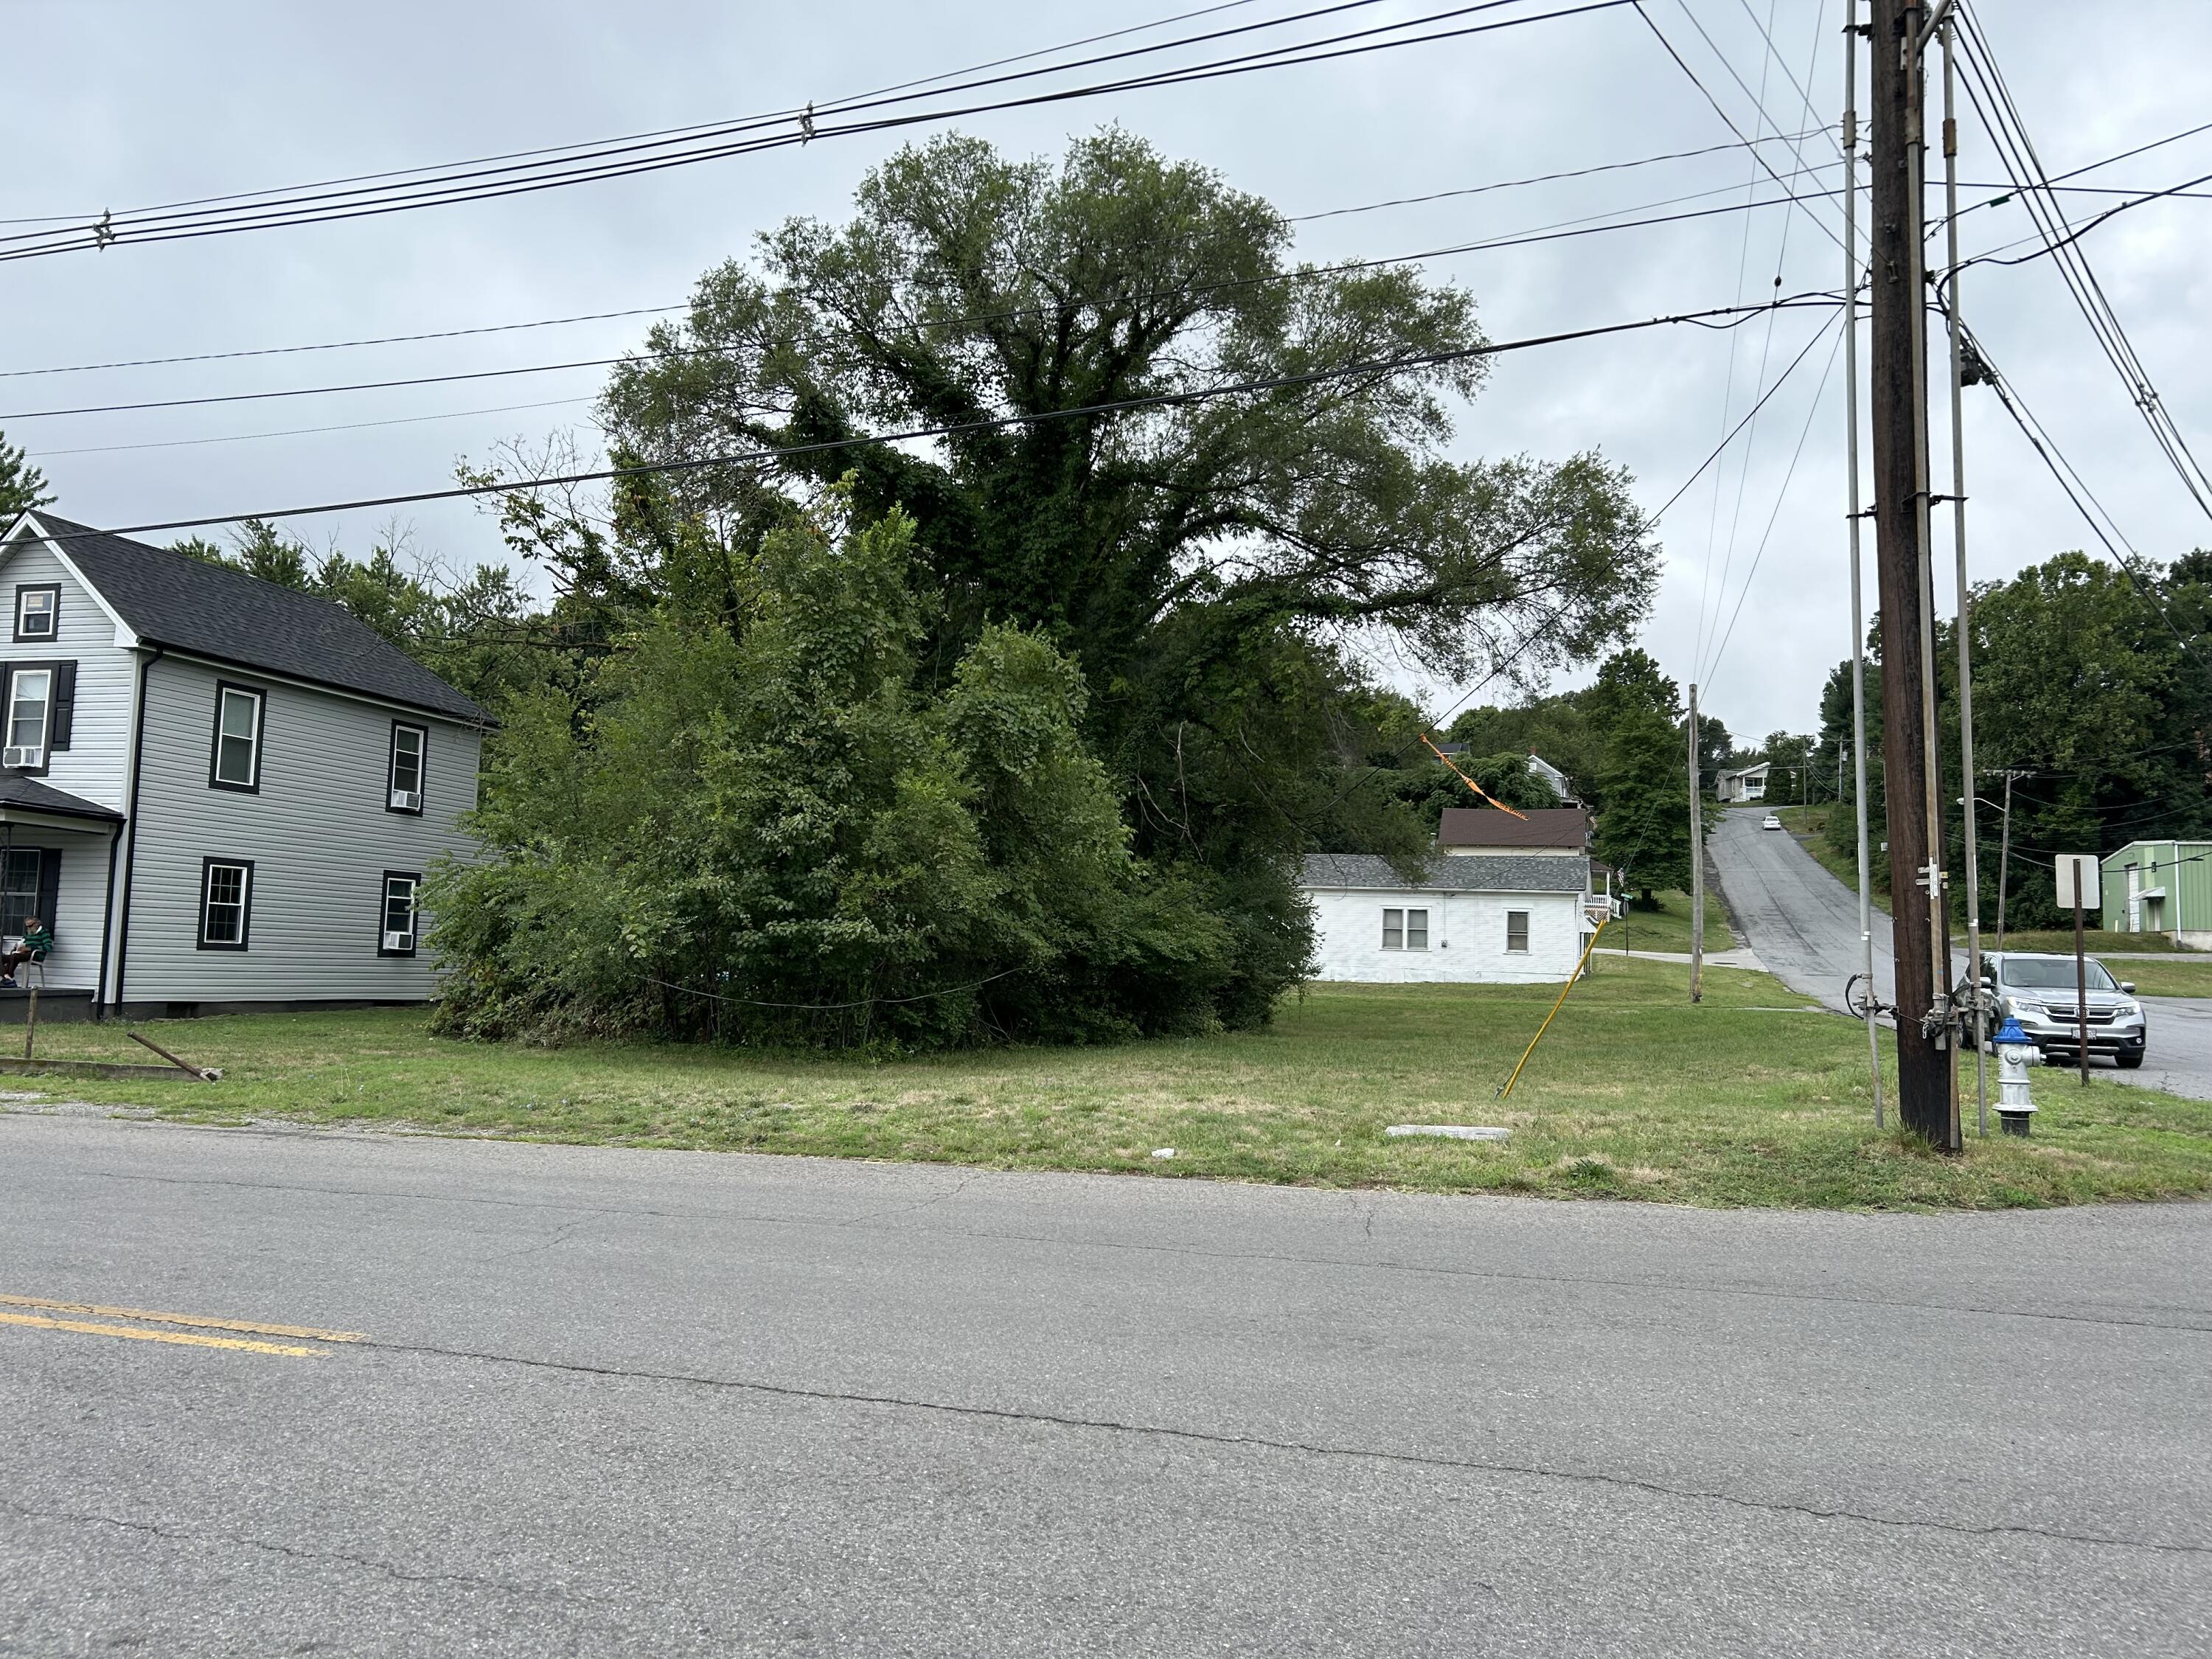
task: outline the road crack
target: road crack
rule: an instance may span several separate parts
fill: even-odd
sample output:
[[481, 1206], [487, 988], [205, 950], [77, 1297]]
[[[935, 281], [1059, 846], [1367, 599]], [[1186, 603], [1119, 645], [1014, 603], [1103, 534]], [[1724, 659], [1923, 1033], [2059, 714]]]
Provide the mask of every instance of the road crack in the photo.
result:
[[1745, 1510], [1973, 1538], [2021, 1535], [2062, 1543], [2189, 1556], [2212, 1555], [2212, 1545], [2133, 1539], [2012, 1523], [1971, 1524], [1747, 1497], [1712, 1489], [1678, 1486], [1632, 1475], [1239, 1434], [1004, 1407], [995, 1407], [619, 1366], [374, 1340], [358, 1346], [390, 1352], [515, 1366], [589, 1376], [648, 1382], [824, 1404], [869, 1406], [992, 1422], [1013, 1423], [1188, 1443], [1379, 1463], [1425, 1469], [1573, 1483], [1634, 1491], [1674, 1501], [1712, 1503]]

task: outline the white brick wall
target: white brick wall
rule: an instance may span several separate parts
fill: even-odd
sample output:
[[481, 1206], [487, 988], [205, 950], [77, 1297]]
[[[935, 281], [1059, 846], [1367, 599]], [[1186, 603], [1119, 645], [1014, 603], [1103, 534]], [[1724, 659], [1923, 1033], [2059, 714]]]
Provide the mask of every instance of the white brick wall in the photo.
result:
[[[1571, 973], [1583, 945], [1581, 895], [1552, 892], [1518, 895], [1406, 890], [1308, 889], [1316, 920], [1318, 980], [1366, 982], [1561, 982]], [[1429, 947], [1424, 951], [1382, 948], [1384, 908], [1426, 908], [1429, 913]], [[1510, 954], [1506, 949], [1508, 909], [1528, 912], [1528, 951]]]

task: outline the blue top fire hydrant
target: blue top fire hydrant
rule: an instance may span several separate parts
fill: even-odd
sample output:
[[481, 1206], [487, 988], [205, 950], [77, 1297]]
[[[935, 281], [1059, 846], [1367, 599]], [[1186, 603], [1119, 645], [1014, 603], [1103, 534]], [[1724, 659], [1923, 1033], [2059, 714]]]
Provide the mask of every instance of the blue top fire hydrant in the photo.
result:
[[2002, 1133], [2025, 1137], [2030, 1134], [2033, 1115], [2037, 1111], [2029, 1091], [2028, 1068], [2042, 1062], [2039, 1049], [2009, 1014], [1992, 1038], [1999, 1062], [1999, 1114]]

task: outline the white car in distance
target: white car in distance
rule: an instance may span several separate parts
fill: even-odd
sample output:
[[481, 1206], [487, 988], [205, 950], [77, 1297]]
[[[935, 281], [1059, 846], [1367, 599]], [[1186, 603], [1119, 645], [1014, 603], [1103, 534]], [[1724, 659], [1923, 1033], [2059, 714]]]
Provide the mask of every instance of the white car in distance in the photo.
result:
[[1784, 827], [1782, 821], [1777, 815], [1769, 812], [1763, 820], [1761, 827], [1763, 830], [1781, 830]]

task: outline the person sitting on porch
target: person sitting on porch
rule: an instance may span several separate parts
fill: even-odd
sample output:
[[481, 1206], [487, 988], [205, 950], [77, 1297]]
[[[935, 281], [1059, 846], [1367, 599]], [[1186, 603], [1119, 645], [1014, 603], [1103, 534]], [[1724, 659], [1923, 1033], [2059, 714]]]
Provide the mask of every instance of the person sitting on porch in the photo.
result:
[[13, 987], [16, 984], [15, 973], [21, 963], [42, 959], [52, 948], [54, 939], [40, 917], [27, 918], [21, 945], [0, 953], [0, 987]]

